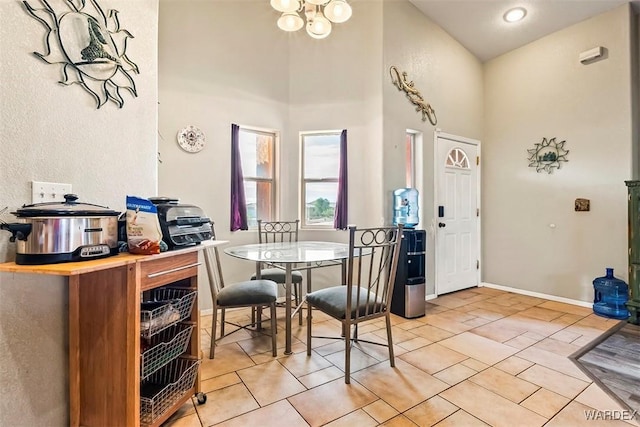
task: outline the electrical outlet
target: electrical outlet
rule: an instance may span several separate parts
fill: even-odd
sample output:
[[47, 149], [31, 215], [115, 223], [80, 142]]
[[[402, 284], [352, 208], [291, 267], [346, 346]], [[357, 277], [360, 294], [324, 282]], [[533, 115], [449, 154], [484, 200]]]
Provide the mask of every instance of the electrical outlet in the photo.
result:
[[56, 202], [60, 201], [64, 201], [64, 195], [72, 192], [72, 185], [65, 183], [56, 183], [32, 181], [32, 203]]

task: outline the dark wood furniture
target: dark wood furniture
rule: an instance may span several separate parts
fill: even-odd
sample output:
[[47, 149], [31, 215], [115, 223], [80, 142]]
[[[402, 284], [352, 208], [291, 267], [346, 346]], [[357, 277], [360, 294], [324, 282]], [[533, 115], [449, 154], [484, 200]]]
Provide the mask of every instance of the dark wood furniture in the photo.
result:
[[630, 314], [629, 322], [635, 324], [639, 324], [638, 314], [640, 310], [640, 181], [625, 181], [628, 188], [628, 243], [629, 247], [628, 252], [629, 254], [628, 277], [630, 289], [630, 298], [627, 304]]

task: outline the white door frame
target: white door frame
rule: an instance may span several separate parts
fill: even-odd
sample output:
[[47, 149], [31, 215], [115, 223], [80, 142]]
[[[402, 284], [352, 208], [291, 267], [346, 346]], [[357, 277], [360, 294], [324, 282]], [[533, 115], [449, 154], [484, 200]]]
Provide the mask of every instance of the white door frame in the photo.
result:
[[[431, 226], [434, 234], [434, 291], [436, 296], [439, 295], [438, 288], [438, 252], [436, 248], [438, 247], [438, 235], [436, 227], [438, 220], [438, 200], [439, 174], [444, 166], [438, 163], [438, 147], [439, 139], [447, 139], [477, 146], [478, 159], [481, 157], [481, 141], [442, 132], [439, 128], [434, 131], [434, 169], [434, 191], [433, 195], [434, 219]], [[481, 249], [482, 245], [481, 226], [482, 215], [481, 204], [481, 162], [477, 163], [477, 191], [476, 195], [477, 201], [477, 207], [480, 213], [477, 220], [477, 246], [479, 265], [476, 278], [477, 285], [481, 284], [482, 258]]]

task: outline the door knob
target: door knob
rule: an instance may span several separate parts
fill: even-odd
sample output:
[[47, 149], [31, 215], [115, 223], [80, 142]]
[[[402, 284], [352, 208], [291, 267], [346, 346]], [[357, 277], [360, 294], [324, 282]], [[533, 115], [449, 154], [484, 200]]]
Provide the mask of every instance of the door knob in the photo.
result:
[[439, 222], [438, 224], [439, 228], [443, 228], [446, 227], [446, 223]]

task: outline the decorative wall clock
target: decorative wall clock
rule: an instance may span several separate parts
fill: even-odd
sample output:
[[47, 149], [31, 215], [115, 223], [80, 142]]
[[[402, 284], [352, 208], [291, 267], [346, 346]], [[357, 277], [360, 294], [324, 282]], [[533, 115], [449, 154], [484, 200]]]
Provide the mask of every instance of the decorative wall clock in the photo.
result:
[[565, 162], [569, 161], [566, 157], [570, 151], [563, 148], [566, 141], [557, 142], [555, 137], [548, 140], [544, 137], [541, 143], [536, 143], [534, 148], [527, 150], [529, 154], [529, 167], [535, 167], [537, 172], [545, 171], [548, 173], [552, 173], [554, 169], [558, 169], [562, 166], [560, 162]]
[[134, 37], [127, 30], [119, 28], [118, 11], [111, 9], [103, 10], [96, 0], [69, 0], [53, 2], [42, 0], [36, 8], [25, 0], [23, 3], [28, 13], [46, 28], [44, 53], [33, 52], [35, 56], [48, 63], [61, 66], [62, 79], [58, 82], [66, 86], [78, 85], [82, 87], [94, 97], [98, 108], [110, 101], [122, 108], [125, 103], [120, 90], [125, 89], [135, 97], [137, 92], [131, 73], [139, 74], [138, 66], [126, 56], [127, 40]]
[[191, 153], [196, 153], [200, 151], [204, 148], [205, 144], [205, 136], [203, 132], [198, 128], [193, 126], [187, 126], [179, 131], [177, 137], [177, 141], [180, 147], [184, 150]]

